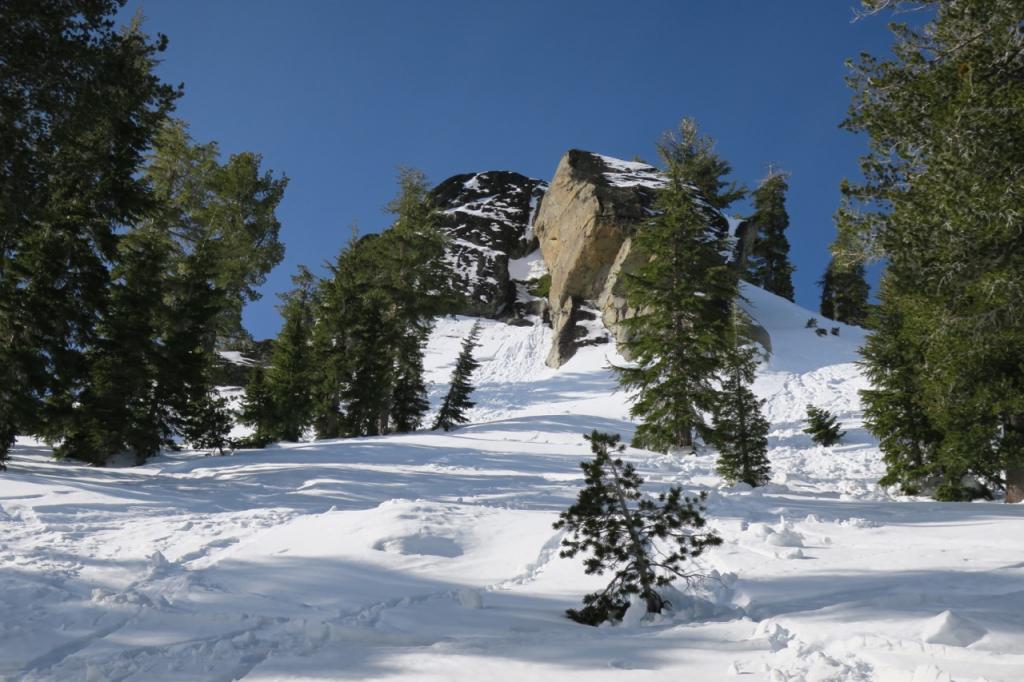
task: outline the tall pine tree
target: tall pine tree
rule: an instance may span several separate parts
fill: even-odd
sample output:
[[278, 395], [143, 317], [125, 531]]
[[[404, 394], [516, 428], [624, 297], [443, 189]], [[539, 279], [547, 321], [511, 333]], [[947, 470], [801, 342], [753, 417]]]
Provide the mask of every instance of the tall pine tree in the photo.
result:
[[[1024, 164], [1024, 127], [1013, 113], [1024, 109], [1024, 39], [1017, 0], [980, 0], [970, 3], [936, 0], [921, 3], [920, 27], [894, 23], [893, 58], [883, 59], [865, 55], [851, 66], [854, 95], [845, 127], [869, 135], [869, 154], [862, 159], [863, 183], [845, 185], [837, 255], [852, 259], [881, 256], [895, 277], [882, 305], [896, 308], [895, 321], [874, 335], [910, 338], [923, 359], [914, 378], [888, 390], [916, 390], [928, 423], [942, 433], [941, 443], [927, 455], [946, 481], [938, 495], [955, 498], [962, 496], [964, 476], [980, 481], [992, 492], [1005, 489], [1008, 502], [1024, 499], [1024, 365], [1020, 361], [1024, 337], [1024, 259], [1019, 243], [1023, 226], [1020, 169]], [[870, 372], [889, 373], [901, 362], [886, 354], [867, 357]], [[894, 411], [910, 399], [891, 400], [886, 422], [905, 421]], [[884, 12], [892, 3], [870, 0], [863, 4], [872, 13]]]
[[468, 419], [465, 412], [473, 407], [475, 403], [469, 399], [473, 390], [472, 373], [481, 365], [474, 357], [474, 352], [478, 345], [479, 334], [481, 330], [480, 323], [476, 322], [464, 340], [451, 377], [449, 389], [442, 403], [432, 428], [436, 430], [440, 428], [448, 431], [457, 425], [466, 423]]
[[95, 339], [95, 321], [107, 303], [108, 265], [116, 256], [118, 227], [131, 224], [152, 209], [152, 194], [139, 172], [142, 156], [180, 93], [154, 76], [153, 68], [167, 41], [161, 36], [151, 41], [135, 22], [126, 30], [118, 30], [115, 19], [123, 0], [64, 1], [5, 2], [0, 23], [0, 197], [0, 458], [6, 453], [15, 433], [33, 433], [58, 439], [66, 434], [70, 412], [88, 368], [84, 355]]
[[738, 292], [737, 274], [721, 254], [728, 252], [729, 236], [725, 227], [716, 223], [717, 212], [708, 211], [694, 190], [695, 178], [715, 192], [723, 181], [704, 177], [709, 168], [716, 171], [728, 165], [713, 156], [711, 141], [689, 134], [680, 147], [662, 151], [667, 168], [665, 182], [652, 217], [637, 229], [632, 247], [648, 259], [625, 279], [629, 305], [638, 313], [622, 322], [629, 335], [623, 345], [634, 364], [616, 370], [621, 386], [636, 393], [630, 414], [643, 420], [634, 437], [633, 445], [662, 451], [693, 446], [695, 431], [707, 432], [704, 417], [717, 403], [716, 379], [730, 350], [729, 334], [731, 305]]
[[841, 268], [832, 257], [820, 283], [821, 289], [821, 299], [819, 312], [827, 318], [850, 325], [863, 326], [867, 323], [869, 311], [868, 301], [869, 287], [866, 281], [864, 265], [860, 262], [852, 263]]
[[282, 297], [283, 302], [280, 308], [283, 319], [283, 325], [275, 341], [266, 380], [270, 403], [274, 406], [274, 420], [269, 430], [274, 438], [287, 441], [298, 441], [307, 427], [311, 425], [313, 414], [313, 385], [315, 378], [315, 369], [312, 340], [315, 309], [315, 292], [316, 278], [308, 269], [301, 267], [293, 279], [294, 289]]
[[773, 169], [753, 193], [754, 214], [748, 219], [756, 231], [752, 251], [747, 264], [746, 280], [793, 302], [794, 296], [792, 277], [793, 267], [789, 260], [789, 243], [784, 231], [789, 227], [789, 217], [785, 205], [786, 192], [788, 191], [787, 174]]

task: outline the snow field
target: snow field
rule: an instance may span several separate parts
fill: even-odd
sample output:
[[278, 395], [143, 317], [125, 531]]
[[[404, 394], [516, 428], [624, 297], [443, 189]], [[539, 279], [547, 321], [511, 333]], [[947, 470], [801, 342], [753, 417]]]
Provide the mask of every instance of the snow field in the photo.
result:
[[[607, 578], [583, 575], [581, 561], [559, 558], [560, 535], [550, 525], [575, 497], [582, 479], [577, 463], [590, 455], [582, 434], [595, 428], [631, 436], [628, 405], [607, 368], [612, 346], [586, 347], [558, 371], [544, 366], [551, 331], [484, 320], [472, 424], [456, 431], [289, 444], [217, 458], [176, 452], [131, 469], [93, 469], [50, 460], [45, 446], [21, 441], [0, 490], [0, 680], [249, 680], [714, 680], [943, 682], [1024, 680], [1024, 505], [938, 503], [894, 496], [875, 485], [883, 470], [876, 444], [862, 427], [857, 391], [865, 385], [854, 362], [859, 330], [842, 328], [839, 336], [819, 337], [804, 326], [811, 313], [747, 286], [747, 309], [770, 332], [776, 352], [763, 367], [754, 390], [767, 399], [773, 480], [762, 489], [725, 485], [714, 472], [714, 452], [682, 457], [629, 449], [627, 455], [655, 491], [674, 484], [708, 492], [709, 518], [726, 542], [700, 560], [709, 580], [669, 594], [675, 611], [652, 619], [632, 607], [622, 625], [588, 629], [562, 617]], [[442, 396], [461, 341], [474, 319], [440, 319], [426, 358], [435, 406]], [[834, 448], [815, 447], [800, 429], [808, 401], [837, 413], [849, 435]]]

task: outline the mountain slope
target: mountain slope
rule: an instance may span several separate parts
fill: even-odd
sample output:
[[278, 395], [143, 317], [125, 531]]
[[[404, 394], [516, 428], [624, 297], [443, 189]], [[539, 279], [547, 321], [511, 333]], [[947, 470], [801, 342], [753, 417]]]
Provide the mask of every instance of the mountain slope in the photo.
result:
[[[1022, 597], [1024, 505], [935, 503], [894, 497], [874, 486], [881, 470], [877, 446], [860, 425], [855, 329], [823, 338], [803, 326], [812, 313], [752, 287], [743, 288], [748, 306], [781, 350], [763, 365], [755, 390], [768, 401], [773, 479], [766, 488], [725, 487], [715, 474], [713, 451], [682, 459], [630, 448], [626, 453], [655, 491], [676, 483], [709, 493], [710, 520], [726, 541], [701, 562], [712, 579], [692, 591], [670, 595], [677, 612], [656, 621], [597, 628], [576, 625], [561, 615], [603, 580], [584, 575], [579, 561], [559, 558], [554, 519], [573, 499], [582, 480], [577, 461], [589, 455], [581, 434], [595, 428], [631, 435], [628, 407], [607, 366], [618, 360], [611, 345], [583, 347], [559, 370], [544, 365], [551, 330], [483, 320], [474, 423], [458, 431], [292, 444], [218, 458], [178, 453], [132, 469], [94, 469], [50, 461], [42, 445], [20, 442], [0, 491], [0, 678], [23, 680], [551, 680], [864, 680], [1024, 680]], [[472, 318], [440, 319], [427, 350], [435, 406]], [[808, 400], [837, 411], [849, 433], [841, 446], [820, 449], [799, 431]]]

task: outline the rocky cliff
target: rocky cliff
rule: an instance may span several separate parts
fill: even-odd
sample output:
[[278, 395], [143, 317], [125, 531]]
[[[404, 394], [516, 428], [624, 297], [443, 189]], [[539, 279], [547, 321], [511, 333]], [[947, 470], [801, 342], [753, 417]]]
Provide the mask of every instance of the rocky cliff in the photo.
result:
[[[435, 199], [444, 211], [446, 228], [453, 238], [449, 256], [470, 297], [466, 313], [513, 320], [531, 313], [542, 314], [553, 330], [554, 341], [547, 363], [559, 367], [582, 346], [624, 339], [621, 321], [632, 314], [623, 291], [622, 276], [641, 262], [631, 247], [631, 233], [651, 214], [658, 190], [665, 182], [659, 170], [645, 163], [625, 161], [581, 150], [570, 150], [560, 161], [550, 185], [515, 173], [497, 172], [454, 176], [434, 189]], [[745, 224], [708, 208], [708, 230], [728, 231], [735, 239], [734, 252], [723, 256], [741, 267], [752, 238]]]
[[537, 249], [537, 241], [531, 228], [537, 206], [547, 186], [545, 182], [507, 171], [491, 171], [479, 173], [456, 175], [444, 181], [432, 191], [432, 198], [442, 213], [442, 227], [449, 237], [448, 259], [458, 277], [467, 301], [466, 314], [498, 318], [516, 317], [517, 288], [511, 278], [509, 264], [511, 260], [521, 259]]

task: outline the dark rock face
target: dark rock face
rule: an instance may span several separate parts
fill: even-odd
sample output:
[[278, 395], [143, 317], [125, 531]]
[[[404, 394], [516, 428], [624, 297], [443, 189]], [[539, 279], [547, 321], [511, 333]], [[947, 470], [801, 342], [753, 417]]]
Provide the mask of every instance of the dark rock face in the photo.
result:
[[468, 302], [464, 314], [501, 318], [513, 315], [516, 298], [516, 287], [509, 274], [509, 260], [523, 257], [537, 249], [537, 240], [532, 231], [531, 224], [539, 202], [547, 188], [547, 183], [510, 171], [491, 171], [480, 173], [455, 175], [441, 183], [430, 193], [442, 215], [442, 227], [449, 236], [448, 258], [460, 281]]

